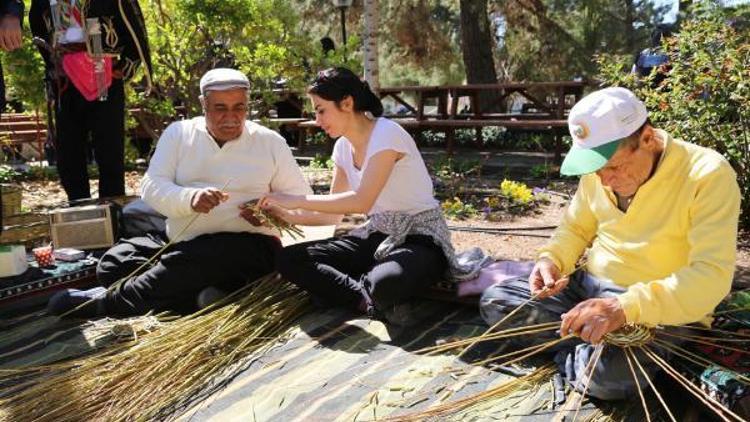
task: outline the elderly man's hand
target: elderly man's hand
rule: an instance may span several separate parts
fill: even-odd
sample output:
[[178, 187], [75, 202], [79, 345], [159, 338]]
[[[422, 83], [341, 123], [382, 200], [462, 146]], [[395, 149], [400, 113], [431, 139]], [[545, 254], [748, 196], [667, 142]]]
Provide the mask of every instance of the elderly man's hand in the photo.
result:
[[202, 213], [207, 213], [220, 204], [228, 199], [228, 195], [220, 190], [215, 188], [205, 188], [196, 192], [193, 197], [191, 202], [191, 206], [194, 211]]
[[538, 294], [538, 299], [543, 299], [547, 297], [555, 295], [567, 286], [569, 280], [568, 277], [561, 277], [560, 269], [555, 265], [553, 261], [547, 258], [542, 258], [537, 261], [529, 277], [529, 288], [532, 295]]
[[0, 48], [4, 51], [11, 51], [21, 47], [22, 43], [22, 36], [20, 20], [18, 17], [9, 14], [0, 18]]
[[605, 335], [622, 327], [626, 322], [625, 314], [620, 303], [617, 298], [596, 298], [583, 301], [566, 313], [562, 315], [561, 334], [563, 337], [568, 334], [575, 334], [585, 341], [594, 344], [598, 344]]
[[[258, 217], [255, 210], [255, 206], [250, 203], [240, 204], [240, 216], [254, 226], [262, 226], [265, 224]], [[291, 214], [289, 210], [276, 206], [271, 205], [263, 208], [263, 212], [285, 221], [289, 221]]]
[[254, 226], [258, 227], [263, 225], [262, 221], [258, 218], [255, 212], [255, 207], [246, 203], [239, 205], [240, 211], [240, 217], [244, 219]]

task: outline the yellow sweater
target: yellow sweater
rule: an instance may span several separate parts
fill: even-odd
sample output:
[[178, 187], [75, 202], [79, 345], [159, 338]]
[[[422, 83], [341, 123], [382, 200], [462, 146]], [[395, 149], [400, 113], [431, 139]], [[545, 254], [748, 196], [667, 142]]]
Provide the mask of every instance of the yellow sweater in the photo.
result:
[[678, 325], [704, 320], [730, 291], [735, 265], [737, 230], [740, 202], [740, 194], [733, 169], [721, 155], [712, 150], [671, 138], [665, 131], [656, 130], [665, 142], [665, 151], [653, 176], [639, 188], [626, 213], [617, 209], [615, 193], [602, 185], [596, 173], [581, 177], [578, 189], [551, 241], [541, 250], [539, 256], [552, 259], [565, 275], [571, 272], [580, 256], [590, 246], [586, 269], [591, 275], [627, 288], [618, 298], [623, 308], [628, 322], [650, 325]]

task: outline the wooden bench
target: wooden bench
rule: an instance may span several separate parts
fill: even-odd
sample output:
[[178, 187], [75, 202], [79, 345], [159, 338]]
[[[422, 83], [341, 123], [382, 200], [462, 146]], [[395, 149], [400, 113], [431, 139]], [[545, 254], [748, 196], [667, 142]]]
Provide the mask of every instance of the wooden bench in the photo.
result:
[[30, 145], [35, 151], [41, 160], [44, 156], [44, 145], [47, 139], [47, 122], [43, 120], [39, 114], [27, 114], [14, 113], [10, 114], [3, 114], [0, 120], [0, 144], [13, 147], [25, 144]]
[[[453, 152], [455, 140], [455, 129], [471, 128], [478, 129], [475, 142], [477, 146], [481, 146], [483, 141], [480, 129], [487, 127], [503, 127], [509, 129], [551, 131], [556, 134], [562, 133], [567, 126], [567, 120], [553, 119], [520, 119], [508, 118], [504, 119], [465, 119], [443, 120], [426, 120], [419, 122], [419, 128], [440, 131], [446, 133], [446, 148], [449, 153]], [[562, 140], [560, 136], [555, 136], [555, 152], [556, 160], [560, 159], [562, 147]]]
[[[567, 126], [567, 121], [559, 119], [543, 119], [539, 118], [525, 119], [508, 118], [502, 119], [453, 119], [449, 120], [433, 119], [418, 120], [414, 118], [393, 118], [392, 120], [411, 132], [418, 132], [424, 130], [432, 130], [446, 133], [446, 148], [449, 154], [453, 152], [455, 144], [455, 130], [467, 128], [501, 127], [525, 130], [564, 131]], [[306, 120], [296, 124], [305, 133], [300, 139], [298, 147], [301, 152], [304, 148], [304, 139], [312, 132], [319, 129], [314, 120]], [[555, 150], [558, 160], [562, 148], [561, 137], [557, 136]], [[477, 136], [477, 144], [481, 145], [481, 137]], [[329, 140], [329, 149], [332, 149], [332, 140]]]
[[304, 118], [276, 118], [254, 119], [252, 121], [259, 124], [272, 128], [276, 128], [284, 126], [291, 128], [298, 128], [301, 123], [309, 121], [310, 119], [302, 117]]
[[[44, 155], [44, 145], [47, 139], [47, 123], [41, 116], [16, 113], [3, 115], [0, 121], [0, 144], [11, 146], [27, 144], [31, 145], [41, 159]], [[177, 108], [178, 115], [173, 119], [165, 119], [150, 112], [139, 108], [133, 108], [126, 111], [135, 118], [138, 125], [129, 130], [131, 137], [157, 140], [164, 128], [172, 121], [179, 118], [184, 109]], [[253, 119], [254, 122], [273, 128], [285, 127], [299, 130], [298, 124], [309, 121], [307, 118], [271, 118], [269, 119]]]
[[[485, 127], [503, 127], [510, 130], [547, 132], [554, 138], [555, 160], [560, 163], [562, 152], [562, 138], [566, 132], [568, 111], [582, 96], [587, 83], [583, 81], [558, 81], [554, 82], [510, 82], [491, 84], [450, 85], [438, 86], [408, 86], [380, 88], [378, 92], [381, 100], [392, 100], [402, 109], [396, 114], [391, 111], [385, 115], [412, 133], [428, 130], [444, 132], [446, 136], [446, 148], [449, 153], [453, 153], [456, 129], [477, 129], [476, 144], [480, 147], [483, 143], [481, 129]], [[304, 148], [305, 138], [318, 127], [313, 120], [299, 122], [297, 126], [304, 134], [298, 145], [299, 150]], [[504, 104], [511, 100], [524, 101], [518, 110], [512, 109]], [[459, 110], [459, 100], [463, 97], [469, 97], [470, 108]], [[486, 100], [480, 101], [486, 94], [491, 94]]]

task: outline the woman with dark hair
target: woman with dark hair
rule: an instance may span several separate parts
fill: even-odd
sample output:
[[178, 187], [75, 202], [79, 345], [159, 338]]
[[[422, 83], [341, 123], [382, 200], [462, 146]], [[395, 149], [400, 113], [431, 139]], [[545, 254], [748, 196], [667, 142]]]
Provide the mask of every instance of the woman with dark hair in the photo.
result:
[[445, 277], [447, 269], [455, 277], [467, 277], [477, 274], [478, 265], [459, 265], [456, 259], [449, 232], [438, 202], [434, 197], [432, 182], [420, 153], [412, 137], [398, 124], [382, 116], [383, 107], [379, 99], [357, 75], [345, 68], [331, 68], [319, 73], [308, 90], [316, 115], [316, 123], [330, 136], [338, 139], [333, 150], [334, 172], [330, 195], [298, 195], [270, 194], [261, 199], [261, 205], [290, 222], [301, 224], [330, 224], [332, 215], [338, 221], [346, 213], [365, 213], [370, 217], [365, 225], [342, 237], [291, 245], [282, 251], [277, 262], [277, 269], [285, 278], [311, 293], [317, 302], [330, 306], [344, 306], [363, 310], [373, 317], [387, 316], [398, 305]]

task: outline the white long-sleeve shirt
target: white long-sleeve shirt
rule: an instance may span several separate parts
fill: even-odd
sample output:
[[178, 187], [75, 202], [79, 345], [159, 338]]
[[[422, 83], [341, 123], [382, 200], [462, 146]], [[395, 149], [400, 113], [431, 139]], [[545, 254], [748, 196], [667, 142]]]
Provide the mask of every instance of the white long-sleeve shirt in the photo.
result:
[[[162, 133], [141, 186], [142, 198], [156, 210], [166, 216], [167, 235], [173, 241], [185, 241], [206, 233], [231, 232], [249, 232], [278, 235], [275, 231], [265, 227], [255, 227], [240, 217], [239, 205], [270, 192], [280, 192], [300, 195], [312, 193], [284, 139], [274, 131], [254, 123], [247, 121], [240, 137], [219, 147], [209, 134], [203, 116], [173, 123]], [[223, 189], [230, 198], [205, 214], [200, 215], [179, 238], [175, 238], [196, 214], [191, 205], [192, 196], [201, 189], [209, 187]]]

